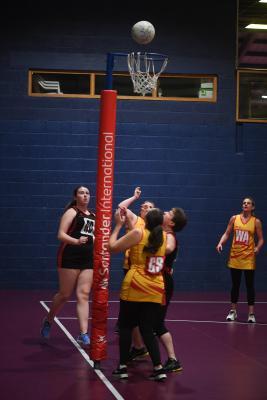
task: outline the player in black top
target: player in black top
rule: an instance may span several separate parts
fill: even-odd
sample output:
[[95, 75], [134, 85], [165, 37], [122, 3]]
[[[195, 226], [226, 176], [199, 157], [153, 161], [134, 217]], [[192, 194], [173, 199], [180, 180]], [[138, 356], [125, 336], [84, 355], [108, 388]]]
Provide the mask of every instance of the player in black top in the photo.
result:
[[171, 210], [164, 213], [164, 218], [163, 227], [167, 234], [167, 245], [164, 269], [163, 273], [165, 285], [166, 305], [161, 307], [161, 316], [158, 321], [160, 322], [154, 328], [155, 334], [159, 337], [165, 348], [168, 355], [168, 359], [164, 365], [165, 372], [177, 372], [182, 370], [182, 367], [179, 361], [176, 357], [171, 334], [165, 326], [165, 319], [168, 307], [172, 297], [174, 288], [173, 271], [173, 264], [176, 259], [178, 248], [178, 244], [176, 239], [175, 232], [181, 231], [187, 223], [187, 218], [183, 209], [179, 208], [174, 208]]
[[58, 238], [61, 242], [57, 257], [59, 280], [59, 292], [54, 296], [50, 310], [42, 325], [41, 334], [43, 338], [48, 339], [50, 335], [51, 326], [56, 315], [71, 296], [75, 288], [76, 289], [77, 303], [77, 312], [80, 328], [80, 334], [77, 340], [81, 345], [88, 346], [90, 342], [88, 334], [89, 300], [89, 294], [92, 286], [93, 278], [93, 248], [94, 236], [95, 216], [88, 208], [90, 198], [90, 194], [88, 188], [84, 186], [80, 186], [74, 189], [73, 195], [74, 199], [66, 207], [61, 219], [58, 232]]
[[95, 215], [91, 212], [88, 214], [75, 206], [71, 207], [75, 210], [76, 214], [72, 221], [71, 225], [67, 232], [68, 235], [78, 240], [82, 237], [88, 238], [86, 242], [79, 245], [70, 243], [62, 242], [58, 251], [58, 256], [57, 260], [58, 264], [58, 268], [63, 268], [78, 269], [82, 270], [87, 269], [93, 269], [93, 247], [94, 237]]

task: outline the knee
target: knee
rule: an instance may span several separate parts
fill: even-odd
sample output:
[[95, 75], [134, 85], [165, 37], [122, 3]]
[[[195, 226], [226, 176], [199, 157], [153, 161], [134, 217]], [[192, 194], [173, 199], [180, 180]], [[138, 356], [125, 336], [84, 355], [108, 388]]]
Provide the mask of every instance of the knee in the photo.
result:
[[154, 336], [154, 330], [152, 326], [145, 325], [141, 325], [140, 323], [139, 327], [141, 335], [142, 336], [144, 340], [149, 337]]
[[58, 295], [60, 298], [62, 302], [66, 302], [70, 299], [71, 295], [71, 293], [62, 291], [61, 290], [58, 294]]
[[78, 300], [83, 301], [88, 301], [89, 297], [89, 295], [90, 291], [88, 290], [82, 289], [80, 289], [76, 291], [76, 295]]
[[164, 324], [160, 325], [156, 327], [155, 326], [154, 332], [156, 336], [160, 337], [166, 333], [169, 332], [167, 328], [166, 328]]

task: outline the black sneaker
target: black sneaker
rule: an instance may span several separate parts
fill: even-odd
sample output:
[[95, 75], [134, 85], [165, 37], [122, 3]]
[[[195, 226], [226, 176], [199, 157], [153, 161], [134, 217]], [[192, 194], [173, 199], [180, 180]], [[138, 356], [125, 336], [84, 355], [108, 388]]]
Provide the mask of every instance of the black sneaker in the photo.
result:
[[164, 381], [167, 377], [166, 373], [165, 372], [164, 368], [161, 368], [157, 370], [154, 369], [152, 374], [150, 375], [149, 379], [156, 381]]
[[168, 359], [164, 365], [164, 367], [163, 367], [166, 372], [177, 372], [182, 371], [183, 368], [182, 367], [179, 361], [172, 358], [168, 358]]
[[128, 360], [130, 362], [146, 356], [149, 354], [147, 350], [143, 347], [144, 348], [137, 349], [133, 347], [132, 347], [129, 353]]
[[115, 369], [112, 373], [113, 376], [118, 378], [121, 379], [128, 379], [128, 375], [127, 368], [126, 366], [124, 367], [120, 367], [122, 368], [118, 367], [116, 370]]

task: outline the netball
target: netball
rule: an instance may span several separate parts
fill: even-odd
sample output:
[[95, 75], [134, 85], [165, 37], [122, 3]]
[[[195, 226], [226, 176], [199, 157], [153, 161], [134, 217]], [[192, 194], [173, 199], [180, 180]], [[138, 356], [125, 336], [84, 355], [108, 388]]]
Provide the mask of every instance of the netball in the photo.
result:
[[151, 22], [145, 21], [140, 21], [133, 25], [131, 32], [132, 37], [137, 43], [145, 45], [146, 44], [150, 43], [153, 39], [155, 35], [155, 29]]

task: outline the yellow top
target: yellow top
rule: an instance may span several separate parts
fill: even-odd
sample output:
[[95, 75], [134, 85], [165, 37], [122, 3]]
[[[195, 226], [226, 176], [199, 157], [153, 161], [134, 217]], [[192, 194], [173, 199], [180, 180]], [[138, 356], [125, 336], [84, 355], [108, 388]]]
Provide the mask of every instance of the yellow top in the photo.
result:
[[229, 258], [228, 265], [231, 268], [246, 270], [253, 270], [256, 268], [254, 248], [255, 246], [254, 238], [255, 228], [255, 223], [256, 219], [253, 215], [246, 223], [242, 222], [241, 215], [236, 215], [234, 223], [234, 234]]
[[[125, 253], [123, 267], [125, 270], [129, 270], [130, 266], [129, 254], [130, 250], [128, 248]], [[134, 228], [143, 228], [145, 227], [145, 223], [144, 219], [139, 216], [138, 215], [136, 222], [134, 226]]]
[[165, 304], [165, 299], [164, 282], [162, 272], [165, 257], [166, 247], [166, 234], [164, 231], [163, 234], [164, 239], [162, 245], [155, 254], [148, 253], [144, 253], [143, 250], [148, 241], [148, 237], [150, 233], [147, 229], [141, 228], [142, 234], [142, 238], [139, 243], [131, 248], [129, 257], [131, 263], [131, 267], [127, 273], [122, 283], [120, 298], [127, 301], [146, 302]]

